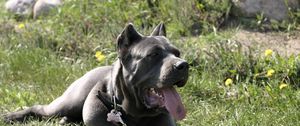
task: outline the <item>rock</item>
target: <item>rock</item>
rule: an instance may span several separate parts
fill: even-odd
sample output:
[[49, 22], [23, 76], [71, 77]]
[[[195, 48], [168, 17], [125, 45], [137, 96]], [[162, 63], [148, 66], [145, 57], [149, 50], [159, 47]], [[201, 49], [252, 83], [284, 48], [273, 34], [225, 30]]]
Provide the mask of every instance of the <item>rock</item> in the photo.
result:
[[[279, 21], [287, 19], [289, 16], [288, 14], [289, 8], [299, 8], [299, 0], [232, 0], [233, 5], [233, 9], [232, 13], [236, 16], [251, 17], [255, 17], [260, 14], [263, 13], [265, 17], [266, 17], [269, 19], [274, 19]], [[287, 4], [284, 2], [287, 1]]]
[[42, 15], [47, 15], [51, 9], [52, 9], [60, 5], [61, 3], [61, 1], [59, 0], [38, 0], [35, 4], [33, 10], [33, 18], [35, 19]]
[[35, 19], [42, 15], [45, 15], [49, 13], [50, 9], [51, 9], [60, 5], [61, 5], [61, 0], [8, 0], [5, 5], [6, 10], [7, 10], [12, 13], [15, 14], [22, 16], [30, 15], [33, 14], [33, 18]]
[[35, 4], [36, 0], [10, 0], [6, 2], [5, 6], [6, 10], [7, 10], [12, 13], [19, 15], [30, 15], [32, 12], [33, 5]]

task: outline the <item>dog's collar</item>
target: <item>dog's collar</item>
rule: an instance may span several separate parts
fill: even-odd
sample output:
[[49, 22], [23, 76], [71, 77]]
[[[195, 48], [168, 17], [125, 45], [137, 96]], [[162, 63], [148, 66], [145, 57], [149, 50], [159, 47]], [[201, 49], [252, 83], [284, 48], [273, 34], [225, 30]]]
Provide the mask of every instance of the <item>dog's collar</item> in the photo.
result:
[[115, 108], [118, 109], [123, 109], [120, 107], [121, 106], [116, 104], [116, 106], [114, 106], [114, 103], [109, 101], [108, 99], [107, 101], [107, 98], [103, 97], [107, 95], [108, 94], [103, 93], [100, 91], [98, 91], [98, 94], [96, 96], [98, 97], [108, 110], [111, 110]]
[[114, 124], [119, 125], [119, 124], [123, 126], [126, 126], [126, 123], [124, 123], [129, 121], [131, 116], [127, 115], [120, 105], [118, 103], [117, 105], [117, 100], [115, 96], [112, 97], [113, 101], [108, 100], [108, 99], [104, 97], [108, 95], [100, 91], [99, 90], [97, 95], [96, 95], [105, 106], [105, 107], [111, 112], [107, 114], [108, 118], [108, 122], [109, 120], [109, 116], [118, 116], [119, 118], [117, 122], [116, 121], [112, 121]]

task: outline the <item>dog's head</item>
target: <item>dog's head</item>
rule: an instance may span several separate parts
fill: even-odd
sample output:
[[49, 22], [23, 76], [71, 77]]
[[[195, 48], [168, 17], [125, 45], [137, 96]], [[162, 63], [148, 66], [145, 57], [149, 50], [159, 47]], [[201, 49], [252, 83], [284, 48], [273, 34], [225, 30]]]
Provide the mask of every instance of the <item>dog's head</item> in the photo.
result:
[[166, 33], [164, 24], [159, 24], [153, 31], [150, 36], [144, 36], [136, 31], [132, 24], [128, 24], [119, 36], [117, 40], [117, 47], [119, 59], [122, 78], [125, 86], [123, 88], [124, 98], [123, 109], [133, 115], [137, 114], [145, 116], [150, 116], [158, 114], [162, 112], [168, 112], [177, 120], [185, 118], [185, 110], [183, 106], [179, 95], [173, 86], [181, 87], [186, 84], [188, 77], [188, 70], [189, 66], [187, 62], [180, 58], [180, 52], [176, 47], [172, 45], [166, 37]]

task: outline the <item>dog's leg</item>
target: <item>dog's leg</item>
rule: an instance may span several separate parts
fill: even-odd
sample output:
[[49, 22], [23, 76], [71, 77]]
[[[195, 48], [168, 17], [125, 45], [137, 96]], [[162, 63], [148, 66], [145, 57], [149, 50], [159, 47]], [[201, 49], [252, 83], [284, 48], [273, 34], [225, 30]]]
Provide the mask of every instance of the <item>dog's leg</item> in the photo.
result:
[[83, 120], [85, 125], [88, 126], [99, 126], [97, 125], [101, 124], [101, 126], [115, 126], [111, 123], [107, 122], [107, 113], [109, 113], [109, 111], [101, 100], [97, 97], [98, 93], [99, 90], [102, 84], [98, 83], [91, 91], [88, 96], [84, 104], [82, 114]]
[[45, 112], [44, 108], [48, 105], [36, 105], [31, 107], [20, 111], [9, 113], [9, 114], [5, 116], [5, 121], [9, 122], [10, 121], [18, 121], [22, 122], [25, 121], [26, 117], [33, 116], [38, 117], [38, 118], [42, 116], [49, 115]]
[[26, 121], [26, 118], [30, 116], [37, 117], [37, 118], [53, 116], [59, 116], [61, 115], [63, 111], [62, 110], [63, 108], [61, 104], [62, 102], [62, 98], [60, 97], [58, 98], [48, 105], [36, 105], [25, 109], [20, 111], [10, 113], [4, 116], [4, 121], [9, 122], [7, 123], [12, 123], [13, 121], [17, 121], [21, 122]]
[[72, 122], [73, 122], [69, 117], [65, 116], [59, 121], [60, 126], [61, 125], [64, 125], [69, 123]]

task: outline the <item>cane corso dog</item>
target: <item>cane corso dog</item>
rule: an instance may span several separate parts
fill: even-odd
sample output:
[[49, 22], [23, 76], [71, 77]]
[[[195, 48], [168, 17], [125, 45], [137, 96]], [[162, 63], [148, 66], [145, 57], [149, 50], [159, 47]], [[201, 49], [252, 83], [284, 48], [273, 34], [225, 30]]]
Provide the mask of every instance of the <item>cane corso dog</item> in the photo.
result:
[[137, 126], [176, 126], [175, 121], [183, 119], [187, 115], [178, 93], [176, 92], [175, 87], [182, 87], [187, 83], [189, 66], [186, 61], [180, 58], [180, 51], [174, 46], [170, 42], [166, 37], [165, 25], [161, 22], [153, 31], [150, 36], [144, 36], [136, 31], [132, 24], [127, 25], [117, 39], [117, 50], [118, 56], [117, 60], [113, 65], [100, 67], [94, 69], [90, 71], [70, 85], [65, 92], [51, 103], [47, 105], [36, 105], [20, 111], [10, 113], [4, 116], [6, 122], [10, 122], [19, 121], [23, 122], [28, 116], [41, 117], [63, 117], [60, 123], [64, 123], [83, 120], [84, 124], [88, 126], [114, 126], [118, 125]]

